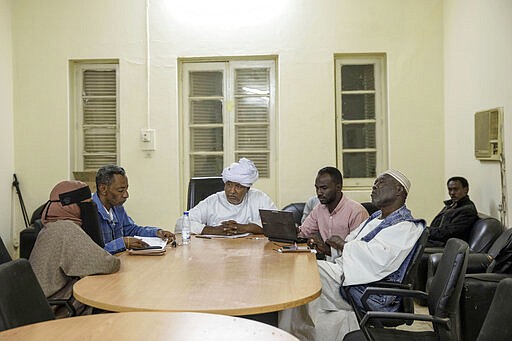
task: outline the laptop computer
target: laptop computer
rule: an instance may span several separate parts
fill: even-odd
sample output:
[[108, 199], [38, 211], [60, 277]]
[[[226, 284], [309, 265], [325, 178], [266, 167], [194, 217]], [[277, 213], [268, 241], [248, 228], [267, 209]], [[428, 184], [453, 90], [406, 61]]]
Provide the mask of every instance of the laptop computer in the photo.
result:
[[262, 222], [263, 232], [266, 237], [271, 241], [287, 243], [303, 243], [307, 242], [307, 238], [300, 238], [297, 236], [298, 232], [293, 214], [292, 212], [276, 210], [269, 210], [259, 209], [260, 217]]

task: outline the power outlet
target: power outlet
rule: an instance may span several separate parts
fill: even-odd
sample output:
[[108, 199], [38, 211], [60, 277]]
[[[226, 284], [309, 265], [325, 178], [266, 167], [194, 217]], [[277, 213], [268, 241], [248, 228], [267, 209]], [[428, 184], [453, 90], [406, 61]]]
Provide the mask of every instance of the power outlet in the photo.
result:
[[141, 129], [141, 138], [142, 150], [156, 150], [156, 134], [155, 129]]

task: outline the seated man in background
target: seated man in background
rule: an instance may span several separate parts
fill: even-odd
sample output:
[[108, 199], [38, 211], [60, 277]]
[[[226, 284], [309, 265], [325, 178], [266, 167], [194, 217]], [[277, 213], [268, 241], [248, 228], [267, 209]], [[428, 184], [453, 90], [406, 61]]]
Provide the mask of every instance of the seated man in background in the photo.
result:
[[315, 181], [315, 185], [317, 196], [319, 202], [307, 217], [299, 228], [299, 237], [303, 237], [312, 238], [314, 247], [319, 253], [331, 256], [331, 250], [329, 246], [324, 242], [336, 234], [343, 240], [353, 230], [368, 218], [368, 213], [364, 207], [359, 203], [349, 198], [342, 192], [343, 184], [343, 180], [341, 172], [337, 168], [331, 167], [325, 167], [319, 170]]
[[211, 195], [199, 203], [189, 211], [189, 215], [191, 224], [191, 232], [197, 234], [222, 234], [226, 235], [250, 232], [251, 233], [259, 234], [263, 233], [259, 209], [269, 209], [273, 210], [277, 209], [275, 205], [269, 196], [263, 192], [251, 187], [257, 180], [259, 175], [258, 171], [253, 162], [245, 158], [241, 158], [238, 162], [233, 163], [222, 171], [222, 177], [225, 184], [224, 190]]
[[[118, 271], [120, 267], [120, 260], [107, 252], [94, 242], [83, 229], [88, 223], [87, 219], [97, 219], [97, 216], [89, 217], [81, 213], [85, 210], [85, 205], [95, 205], [91, 200], [91, 193], [87, 184], [79, 181], [62, 181], [55, 186], [50, 194], [50, 199], [47, 203], [42, 213], [42, 222], [44, 226], [39, 233], [29, 260], [46, 297], [52, 299], [72, 299], [71, 302], [78, 315], [92, 313], [92, 308], [84, 305], [72, 298], [72, 288], [74, 283], [82, 277], [95, 274], [108, 274]], [[62, 317], [65, 313], [62, 305], [57, 307], [55, 313], [57, 317]]]
[[[357, 303], [368, 284], [384, 279], [399, 282], [403, 279], [415, 246], [425, 227], [425, 221], [414, 219], [404, 204], [410, 188], [410, 182], [403, 174], [395, 170], [388, 170], [377, 178], [372, 188], [372, 201], [379, 209], [357, 228], [349, 234], [345, 240], [333, 235], [326, 243], [341, 252], [341, 256], [330, 262], [321, 260], [317, 261], [322, 287], [321, 296], [308, 304], [280, 312], [279, 319], [279, 327], [289, 332], [302, 340], [316, 340], [320, 341], [342, 340], [346, 333], [359, 328], [353, 309], [343, 296], [346, 291], [340, 286], [352, 286], [349, 290]], [[369, 302], [371, 310], [396, 311], [399, 306], [399, 301], [396, 297], [380, 296]]]
[[473, 224], [478, 218], [478, 213], [474, 203], [470, 200], [468, 195], [469, 187], [468, 181], [462, 177], [451, 177], [447, 182], [448, 193], [451, 199], [444, 201], [445, 206], [436, 216], [433, 220], [429, 228], [429, 236], [427, 246], [444, 246], [449, 238], [458, 238], [467, 241], [469, 232]]
[[123, 206], [129, 196], [128, 191], [128, 180], [125, 170], [121, 167], [113, 165], [108, 165], [100, 168], [96, 175], [96, 183], [97, 191], [93, 195], [93, 201], [98, 205], [98, 216], [105, 244], [105, 249], [113, 254], [123, 251], [130, 248], [140, 248], [149, 246], [145, 242], [132, 236], [157, 237], [170, 241], [174, 239], [174, 235], [169, 231], [149, 226], [143, 227], [135, 224], [133, 220], [128, 216]]

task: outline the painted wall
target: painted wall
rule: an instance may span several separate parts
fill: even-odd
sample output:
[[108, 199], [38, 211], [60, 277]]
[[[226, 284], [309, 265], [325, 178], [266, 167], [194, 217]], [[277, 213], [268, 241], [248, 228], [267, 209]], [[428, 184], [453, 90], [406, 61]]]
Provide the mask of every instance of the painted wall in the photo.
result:
[[[511, 142], [512, 132], [511, 118], [512, 108], [512, 29], [512, 2], [507, 0], [486, 1], [482, 0], [451, 0], [445, 2], [445, 16], [444, 20], [445, 34], [445, 113], [445, 138], [446, 142], [445, 155], [446, 175], [460, 174], [466, 176], [470, 183], [470, 195], [480, 211], [499, 217], [498, 206], [501, 201], [500, 167], [498, 162], [479, 161], [474, 158], [474, 113], [480, 111], [497, 107], [504, 107], [505, 160], [511, 165], [512, 159], [512, 146]], [[510, 171], [506, 177], [509, 188], [505, 191], [509, 199], [509, 209], [512, 192], [512, 179]]]
[[[1, 43], [0, 48], [0, 153], [2, 161], [0, 168], [0, 236], [11, 254], [14, 255], [13, 243], [17, 243], [16, 234], [12, 234], [13, 228], [12, 205], [17, 204], [15, 194], [12, 187], [14, 165], [13, 128], [13, 81], [11, 23], [11, 5], [9, 0], [0, 0], [0, 39]], [[22, 217], [18, 223], [23, 224]]]
[[[313, 182], [318, 168], [336, 163], [335, 128], [334, 53], [377, 52], [387, 54], [388, 70], [390, 166], [403, 170], [414, 184], [408, 203], [417, 216], [430, 220], [439, 209], [445, 194], [444, 136], [443, 131], [443, 2], [398, 0], [374, 1], [302, 0], [260, 1], [252, 5], [226, 0], [206, 1], [200, 6], [197, 0], [178, 1], [150, 0], [151, 108], [151, 126], [157, 129], [158, 150], [148, 153], [140, 150], [140, 130], [147, 122], [145, 2], [140, 0], [95, 0], [85, 1], [51, 0], [42, 1], [12, 0], [14, 48], [15, 159], [16, 171], [26, 184], [25, 196], [29, 212], [46, 200], [50, 190], [56, 182], [70, 177], [69, 141], [68, 64], [71, 59], [116, 58], [120, 61], [121, 147], [120, 163], [128, 170], [131, 197], [125, 206], [137, 223], [169, 227], [181, 212], [180, 181], [177, 57], [194, 57], [265, 55], [279, 55], [278, 117], [278, 176], [276, 188], [264, 188], [280, 207], [294, 201], [304, 201], [314, 193]], [[368, 193], [346, 193], [358, 200], [368, 200]], [[232, 10], [226, 11], [228, 1]]]

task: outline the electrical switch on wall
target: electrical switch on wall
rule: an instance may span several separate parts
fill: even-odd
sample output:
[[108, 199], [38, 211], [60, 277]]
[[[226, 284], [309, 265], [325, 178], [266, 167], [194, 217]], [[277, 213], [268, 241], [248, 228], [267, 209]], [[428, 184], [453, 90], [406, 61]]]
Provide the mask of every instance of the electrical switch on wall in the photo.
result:
[[141, 134], [142, 150], [156, 150], [156, 134], [155, 129], [141, 129]]

